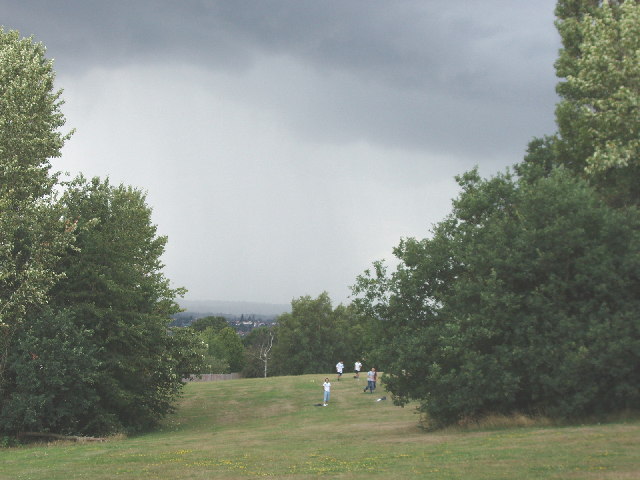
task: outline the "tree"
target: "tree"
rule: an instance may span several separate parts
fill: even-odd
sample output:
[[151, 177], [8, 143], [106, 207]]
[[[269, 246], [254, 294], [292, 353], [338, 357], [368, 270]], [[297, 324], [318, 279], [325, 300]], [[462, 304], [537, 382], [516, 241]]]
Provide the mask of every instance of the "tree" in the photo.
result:
[[[172, 289], [162, 273], [160, 260], [167, 238], [157, 236], [143, 193], [132, 188], [112, 186], [95, 178], [90, 184], [83, 178], [62, 186], [56, 174], [50, 175], [50, 158], [57, 157], [69, 135], [59, 131], [66, 121], [61, 112], [61, 91], [53, 90], [54, 74], [51, 62], [45, 59], [43, 46], [0, 29], [0, 432], [11, 434], [29, 428], [71, 433], [104, 433], [119, 430], [138, 430], [151, 426], [173, 408], [173, 401], [180, 391], [183, 377], [199, 369], [198, 340], [193, 334], [168, 330], [169, 315], [178, 311], [175, 299], [184, 289]], [[61, 201], [54, 192], [65, 188]]]
[[197, 319], [191, 323], [190, 327], [195, 331], [199, 332], [203, 331], [208, 328], [212, 328], [216, 332], [228, 327], [229, 325], [227, 321], [224, 317], [220, 316], [208, 316]]
[[637, 319], [640, 257], [640, 214], [636, 209], [618, 210], [604, 204], [586, 182], [556, 168], [547, 176], [534, 181], [514, 179], [509, 173], [482, 181], [474, 170], [458, 178], [462, 191], [451, 214], [436, 226], [431, 239], [404, 239], [394, 251], [400, 262], [397, 270], [389, 275], [382, 264], [360, 277], [354, 289], [359, 309], [381, 320], [380, 342], [374, 356], [384, 367], [384, 380], [399, 406], [416, 399], [432, 425], [439, 426], [492, 413], [541, 413], [562, 419], [629, 408], [640, 400], [640, 323]]
[[241, 338], [234, 329], [229, 326], [224, 318], [220, 317], [206, 317], [210, 319], [219, 318], [227, 325], [217, 330], [216, 327], [210, 326], [199, 332], [200, 339], [207, 345], [207, 356], [206, 363], [208, 366], [205, 373], [224, 373], [241, 372], [245, 365], [244, 350]]
[[337, 361], [331, 351], [333, 342], [337, 335], [332, 323], [332, 314], [333, 310], [329, 296], [325, 291], [316, 299], [307, 296], [292, 300], [291, 304], [292, 309], [291, 313], [284, 313], [277, 318], [276, 333], [278, 341], [273, 350], [273, 365], [278, 373], [295, 375], [330, 371]]
[[272, 357], [272, 349], [274, 345], [275, 335], [273, 328], [267, 327], [259, 327], [254, 329], [244, 338], [243, 342], [245, 349], [247, 359], [242, 373], [246, 377], [256, 377], [261, 376], [266, 378], [268, 374], [268, 369], [269, 363]]
[[216, 350], [220, 352], [224, 358], [228, 361], [231, 372], [240, 372], [244, 367], [245, 360], [244, 357], [244, 349], [241, 338], [233, 328], [228, 326], [221, 330], [218, 334], [215, 343]]
[[309, 295], [292, 300], [292, 311], [278, 317], [275, 332], [278, 341], [273, 348], [273, 369], [280, 374], [290, 374], [325, 373], [333, 370], [337, 362], [341, 360], [348, 361], [362, 358], [364, 343], [362, 319], [353, 308], [340, 305], [333, 309], [328, 293], [324, 292], [313, 300]]
[[29, 39], [21, 39], [16, 31], [6, 32], [0, 27], [0, 403], [4, 402], [9, 390], [6, 375], [7, 363], [15, 336], [31, 313], [46, 304], [47, 292], [59, 277], [54, 266], [72, 240], [73, 224], [65, 224], [60, 211], [55, 209], [53, 188], [58, 178], [49, 174], [49, 159], [60, 155], [61, 149], [70, 134], [63, 134], [59, 130], [66, 122], [61, 110], [61, 91], [54, 90], [54, 73], [51, 61], [46, 59], [44, 46]]
[[[640, 3], [628, 0], [624, 2], [605, 2], [598, 7], [598, 2], [560, 2], [557, 11], [565, 15], [557, 23], [564, 47], [556, 64], [557, 75], [565, 80], [559, 84], [557, 89], [562, 99], [557, 105], [556, 116], [560, 137], [558, 156], [561, 163], [578, 172], [584, 172], [612, 204], [620, 206], [640, 203], [640, 188], [636, 180], [640, 172], [640, 118], [637, 113], [640, 108]], [[571, 9], [565, 4], [576, 4]]]
[[45, 58], [45, 47], [40, 43], [34, 43], [31, 38], [20, 39], [18, 32], [14, 31], [6, 32], [0, 27], [0, 157], [2, 161], [0, 165], [0, 197], [21, 200], [33, 200], [49, 195], [56, 178], [49, 175], [50, 166], [49, 159], [59, 157], [65, 141], [70, 137], [71, 133], [63, 134], [59, 130], [66, 123], [60, 107], [65, 103], [61, 98], [62, 90], [54, 90], [55, 73], [53, 69], [53, 62]]
[[156, 226], [151, 223], [151, 210], [146, 204], [144, 194], [134, 188], [122, 186], [114, 187], [107, 180], [79, 178], [67, 186], [61, 201], [69, 218], [77, 219], [76, 248], [68, 250], [61, 267], [66, 275], [52, 291], [52, 305], [74, 318], [78, 327], [91, 332], [91, 340], [96, 349], [100, 368], [96, 388], [99, 400], [91, 430], [99, 433], [123, 429], [133, 431], [148, 428], [173, 409], [172, 405], [182, 386], [182, 378], [194, 373], [191, 353], [182, 349], [187, 337], [171, 335], [169, 329], [170, 315], [180, 310], [174, 299], [182, 293], [183, 289], [172, 289], [162, 273], [161, 258], [167, 238], [156, 235]]

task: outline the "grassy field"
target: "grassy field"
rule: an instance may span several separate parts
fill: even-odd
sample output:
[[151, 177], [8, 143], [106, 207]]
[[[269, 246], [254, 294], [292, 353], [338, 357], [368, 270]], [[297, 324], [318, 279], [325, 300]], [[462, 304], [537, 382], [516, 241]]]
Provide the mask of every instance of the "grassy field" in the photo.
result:
[[418, 418], [411, 408], [395, 408], [389, 400], [375, 401], [385, 393], [363, 394], [364, 378], [358, 381], [348, 376], [337, 383], [332, 374], [332, 397], [329, 407], [315, 407], [322, 399], [322, 375], [315, 375], [188, 384], [177, 414], [167, 419], [159, 431], [130, 438], [114, 438], [102, 443], [73, 443], [65, 442], [0, 449], [0, 480], [111, 479], [233, 479], [267, 477], [298, 479], [319, 477], [353, 479], [387, 478], [400, 479], [640, 479], [640, 422], [634, 421], [607, 424], [565, 427], [539, 426], [425, 432], [418, 427]]

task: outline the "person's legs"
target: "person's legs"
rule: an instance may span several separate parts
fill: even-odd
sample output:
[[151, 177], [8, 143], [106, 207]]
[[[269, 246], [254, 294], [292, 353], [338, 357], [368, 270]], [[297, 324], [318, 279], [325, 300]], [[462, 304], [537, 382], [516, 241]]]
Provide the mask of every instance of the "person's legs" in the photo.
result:
[[330, 396], [330, 392], [328, 391], [324, 391], [324, 404], [328, 404]]

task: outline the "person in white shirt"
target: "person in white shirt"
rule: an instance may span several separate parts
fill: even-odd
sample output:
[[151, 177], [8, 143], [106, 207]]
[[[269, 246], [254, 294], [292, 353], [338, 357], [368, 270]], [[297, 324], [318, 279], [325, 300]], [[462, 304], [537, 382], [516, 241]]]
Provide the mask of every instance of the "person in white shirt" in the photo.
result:
[[354, 378], [355, 378], [359, 379], [359, 375], [362, 365], [363, 364], [359, 361], [356, 361], [354, 367], [355, 374]]
[[337, 380], [339, 381], [343, 373], [344, 367], [344, 365], [342, 361], [339, 361], [337, 365], [336, 364], [336, 368], [338, 375]]
[[325, 378], [325, 380], [323, 384], [323, 391], [324, 395], [323, 400], [323, 406], [328, 406], [328, 404], [330, 397], [330, 391], [331, 385], [329, 381], [329, 378]]

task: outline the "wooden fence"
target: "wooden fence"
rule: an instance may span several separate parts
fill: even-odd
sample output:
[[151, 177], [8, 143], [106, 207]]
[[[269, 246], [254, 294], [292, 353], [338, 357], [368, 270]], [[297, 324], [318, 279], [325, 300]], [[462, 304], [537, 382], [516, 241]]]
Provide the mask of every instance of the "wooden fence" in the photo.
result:
[[195, 375], [191, 375], [189, 378], [185, 378], [184, 381], [191, 382], [206, 382], [210, 381], [233, 380], [242, 378], [240, 373], [231, 373], [229, 374], [203, 374], [199, 376]]

